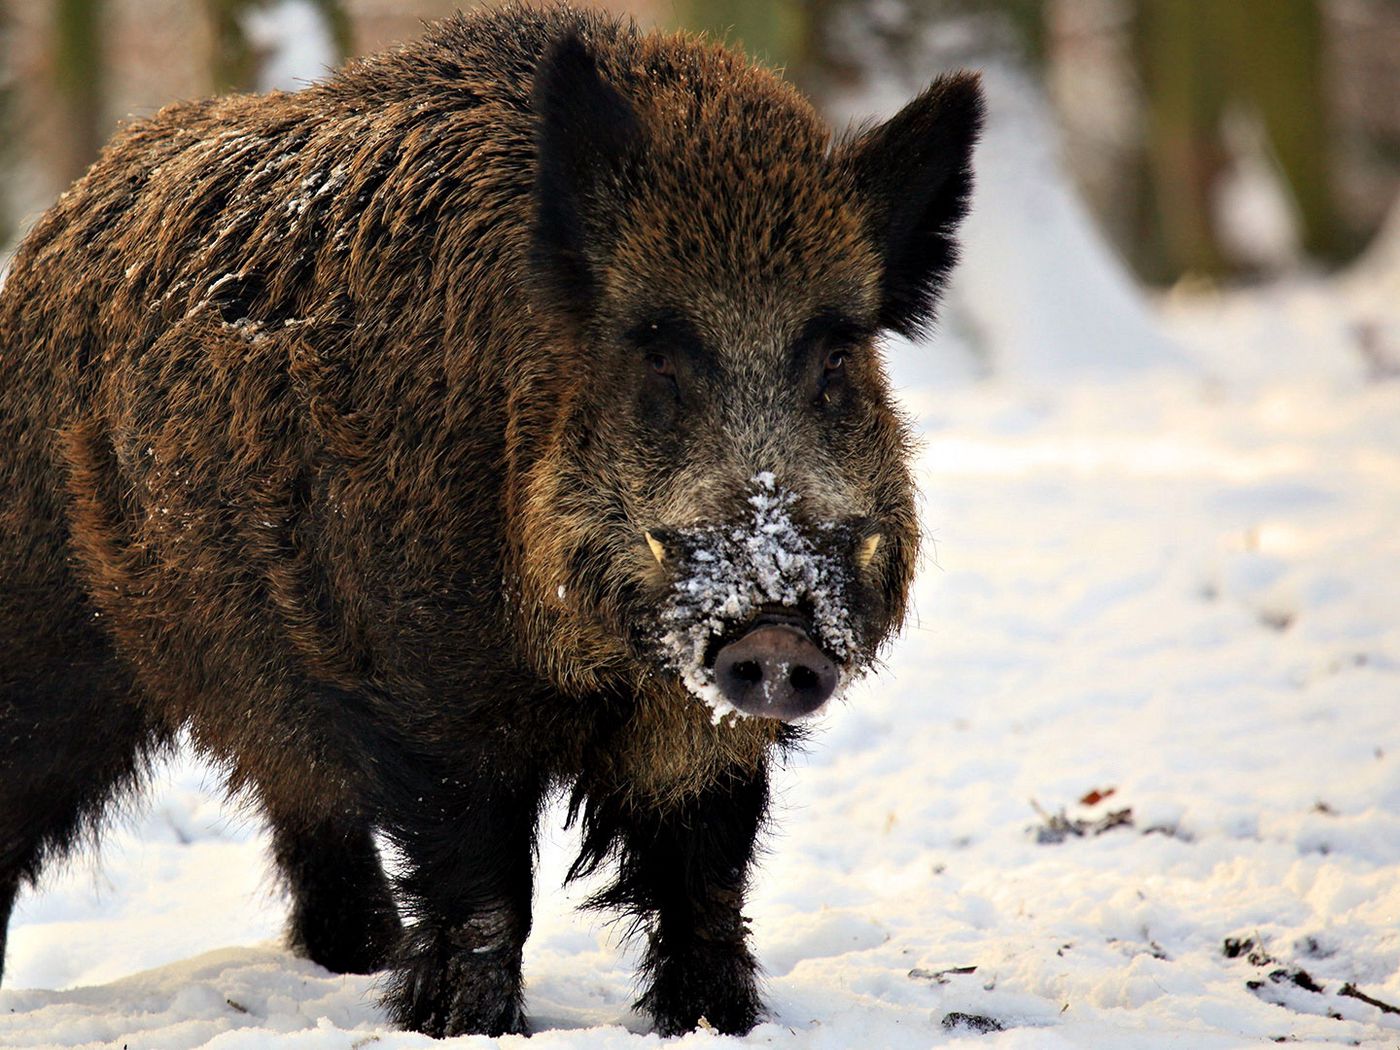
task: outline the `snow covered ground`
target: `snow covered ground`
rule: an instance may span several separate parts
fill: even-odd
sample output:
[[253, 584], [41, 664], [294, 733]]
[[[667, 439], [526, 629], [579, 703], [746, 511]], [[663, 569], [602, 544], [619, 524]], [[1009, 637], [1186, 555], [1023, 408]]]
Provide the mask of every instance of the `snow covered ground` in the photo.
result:
[[[778, 773], [774, 827], [749, 907], [773, 1014], [744, 1040], [697, 1032], [674, 1042], [681, 1046], [1091, 1048], [1263, 1046], [1277, 1040], [1392, 1047], [1400, 1043], [1400, 1010], [1400, 988], [1400, 222], [1373, 263], [1342, 279], [1144, 306], [1087, 236], [1072, 201], [1040, 184], [1010, 188], [995, 175], [1027, 170], [993, 128], [967, 262], [940, 339], [890, 349], [890, 363], [924, 438], [919, 463], [928, 545], [913, 621], [880, 674], [827, 714], [807, 756]], [[5, 987], [0, 990], [0, 1047], [400, 1048], [437, 1045], [390, 1029], [376, 1005], [373, 978], [332, 976], [279, 947], [284, 908], [268, 875], [264, 828], [217, 797], [215, 776], [186, 758], [159, 770], [149, 795], [91, 851], [23, 897], [12, 922]], [[500, 1046], [630, 1048], [661, 1043], [632, 1011], [634, 954], [599, 918], [572, 910], [590, 888], [560, 886], [574, 845], [550, 812], [526, 972], [534, 1040], [500, 1039]]]
[[[975, 381], [936, 361], [950, 346], [892, 348], [892, 364], [925, 437], [920, 466], [931, 547], [917, 586], [917, 619], [890, 655], [888, 670], [830, 713], [808, 756], [778, 775], [777, 824], [750, 905], [773, 1017], [743, 1041], [693, 1033], [681, 1045], [1078, 1047], [1247, 1046], [1277, 1040], [1395, 1047], [1400, 1018], [1342, 990], [1400, 1006], [1400, 379], [1381, 379], [1364, 344], [1400, 351], [1396, 316], [1371, 278], [1160, 306], [1158, 320], [1192, 366], [1098, 381]], [[14, 920], [0, 1012], [0, 1046], [423, 1047], [430, 1041], [390, 1030], [375, 1004], [373, 979], [333, 976], [279, 948], [283, 907], [266, 873], [264, 829], [215, 798], [204, 770], [185, 760], [161, 772], [148, 805], [108, 835], [99, 861], [90, 853], [22, 900]], [[629, 1005], [633, 957], [598, 919], [570, 910], [587, 888], [560, 889], [571, 841], [552, 813], [526, 970], [535, 1046], [633, 1047], [658, 1043]], [[957, 1015], [993, 1020], [1005, 1030], [980, 1034]]]

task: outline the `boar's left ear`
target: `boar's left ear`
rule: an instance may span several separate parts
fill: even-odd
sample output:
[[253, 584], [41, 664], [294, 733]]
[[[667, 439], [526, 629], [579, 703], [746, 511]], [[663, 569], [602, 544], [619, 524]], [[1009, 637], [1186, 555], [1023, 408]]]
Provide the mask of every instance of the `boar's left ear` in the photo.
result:
[[884, 266], [879, 326], [912, 337], [931, 321], [943, 281], [957, 258], [956, 228], [967, 212], [972, 183], [971, 154], [982, 125], [984, 108], [979, 76], [973, 72], [942, 76], [892, 118], [862, 134], [847, 146], [843, 158], [868, 209], [870, 228]]
[[619, 174], [641, 145], [641, 130], [634, 110], [622, 94], [601, 76], [594, 58], [578, 35], [572, 32], [557, 40], [542, 58], [535, 73], [532, 102], [537, 121], [537, 149], [532, 256], [538, 276], [558, 305], [581, 320], [589, 312], [597, 288], [589, 253], [606, 227], [596, 214], [610, 178]]

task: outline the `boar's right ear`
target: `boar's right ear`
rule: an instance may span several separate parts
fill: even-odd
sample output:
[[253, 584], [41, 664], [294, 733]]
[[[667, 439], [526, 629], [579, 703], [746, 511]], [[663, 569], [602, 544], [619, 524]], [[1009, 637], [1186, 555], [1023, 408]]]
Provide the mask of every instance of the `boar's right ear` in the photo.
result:
[[967, 213], [972, 183], [971, 154], [982, 125], [984, 107], [979, 77], [974, 73], [960, 73], [940, 78], [886, 122], [863, 133], [846, 147], [844, 160], [865, 203], [871, 231], [884, 266], [879, 326], [913, 337], [931, 321], [943, 283], [957, 258], [956, 228]]
[[536, 273], [557, 304], [580, 320], [588, 315], [597, 287], [589, 251], [607, 227], [593, 215], [610, 178], [622, 173], [628, 159], [640, 148], [641, 134], [638, 120], [629, 102], [601, 76], [594, 59], [578, 35], [572, 31], [555, 42], [537, 66], [533, 88], [533, 106], [537, 120], [537, 148], [532, 255]]

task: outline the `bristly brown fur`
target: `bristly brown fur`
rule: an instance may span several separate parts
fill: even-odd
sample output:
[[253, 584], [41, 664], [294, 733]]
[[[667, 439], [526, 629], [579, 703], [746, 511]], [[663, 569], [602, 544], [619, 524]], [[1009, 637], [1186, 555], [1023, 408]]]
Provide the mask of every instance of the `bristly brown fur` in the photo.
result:
[[[914, 330], [927, 321], [954, 253], [953, 231], [966, 208], [980, 100], [973, 78], [942, 80], [892, 122], [840, 146], [792, 87], [720, 46], [569, 9], [516, 7], [438, 22], [421, 42], [362, 60], [303, 92], [182, 102], [124, 128], [20, 246], [0, 300], [0, 934], [18, 888], [98, 821], [108, 801], [184, 728], [238, 789], [250, 789], [274, 825], [274, 854], [294, 897], [291, 944], [336, 970], [396, 969], [385, 1002], [397, 1022], [435, 1035], [523, 1030], [519, 956], [529, 925], [535, 819], [549, 790], [572, 784], [587, 827], [586, 861], [617, 856], [620, 876], [604, 899], [641, 917], [652, 938], [645, 1003], [663, 1032], [687, 1030], [702, 1014], [727, 1031], [747, 1031], [760, 1010], [739, 908], [767, 798], [767, 764], [797, 731], [758, 717], [721, 724], [648, 654], [662, 573], [641, 537], [653, 525], [727, 520], [755, 469], [776, 469], [803, 497], [804, 521], [873, 521], [883, 537], [870, 565], [852, 569], [852, 623], [871, 654], [901, 622], [917, 545], [906, 428], [892, 405], [873, 341], [881, 329]], [[620, 334], [665, 305], [703, 345], [694, 388], [723, 391], [687, 419], [638, 387], [637, 353]], [[836, 383], [791, 356], [835, 307], [850, 361]], [[378, 828], [404, 853], [407, 871], [391, 888], [372, 846]]]

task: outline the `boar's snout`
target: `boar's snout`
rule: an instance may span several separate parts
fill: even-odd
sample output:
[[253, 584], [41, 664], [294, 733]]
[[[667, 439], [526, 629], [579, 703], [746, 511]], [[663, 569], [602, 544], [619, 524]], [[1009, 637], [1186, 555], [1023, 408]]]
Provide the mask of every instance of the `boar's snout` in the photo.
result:
[[714, 670], [716, 683], [727, 700], [746, 714], [788, 721], [809, 714], [821, 707], [836, 689], [839, 677], [836, 666], [809, 637], [804, 629], [790, 618], [763, 617], [740, 637], [721, 648], [715, 658]]

